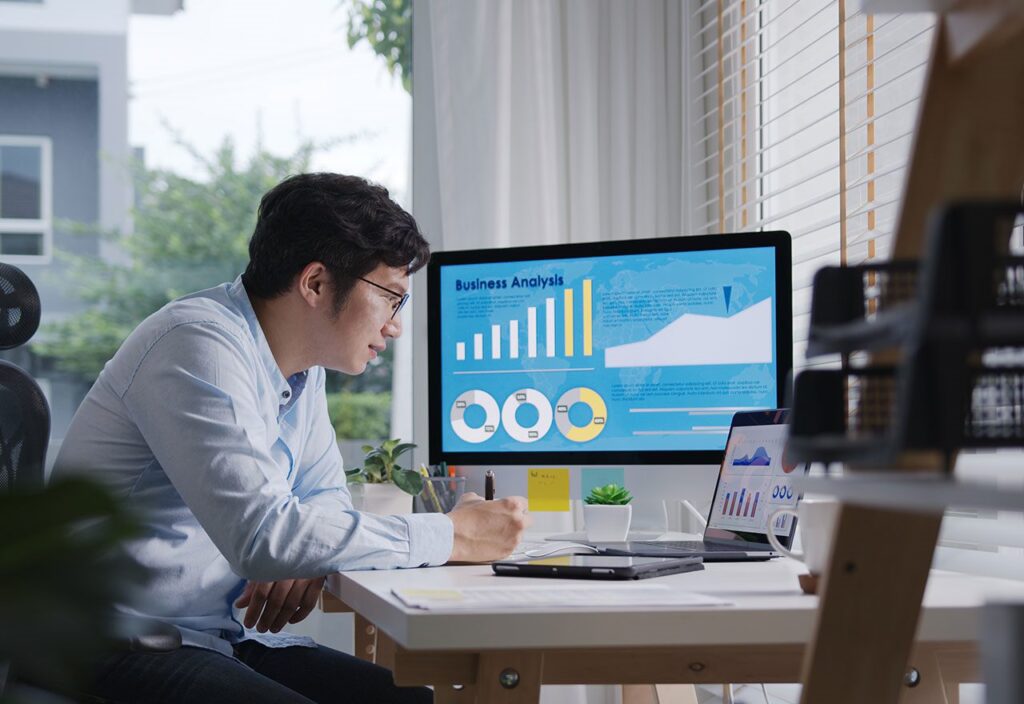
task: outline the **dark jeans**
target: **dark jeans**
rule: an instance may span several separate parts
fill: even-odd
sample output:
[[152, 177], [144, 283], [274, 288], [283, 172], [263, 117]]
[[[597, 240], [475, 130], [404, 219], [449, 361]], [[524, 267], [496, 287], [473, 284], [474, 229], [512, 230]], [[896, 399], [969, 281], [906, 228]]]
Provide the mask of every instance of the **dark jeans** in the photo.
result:
[[352, 702], [362, 704], [425, 704], [433, 701], [433, 693], [428, 688], [396, 688], [389, 670], [323, 646], [314, 649], [301, 647], [270, 648], [248, 640], [234, 647], [235, 654], [247, 667], [216, 652], [192, 647], [184, 647], [170, 653], [121, 653], [108, 657], [102, 662], [96, 685], [90, 693], [103, 699], [121, 704], [138, 703], [285, 704]]

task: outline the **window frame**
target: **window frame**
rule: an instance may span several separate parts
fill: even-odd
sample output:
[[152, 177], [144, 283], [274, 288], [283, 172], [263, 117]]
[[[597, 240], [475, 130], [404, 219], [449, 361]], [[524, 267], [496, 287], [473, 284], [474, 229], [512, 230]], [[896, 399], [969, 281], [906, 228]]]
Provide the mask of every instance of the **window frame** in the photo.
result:
[[0, 261], [12, 264], [29, 264], [44, 265], [52, 262], [53, 254], [53, 190], [52, 139], [48, 136], [0, 134], [0, 147], [38, 147], [40, 151], [40, 219], [17, 219], [0, 217], [0, 231], [15, 233], [42, 233], [42, 243], [41, 254], [35, 255], [14, 254], [10, 255], [4, 254], [0, 251]]

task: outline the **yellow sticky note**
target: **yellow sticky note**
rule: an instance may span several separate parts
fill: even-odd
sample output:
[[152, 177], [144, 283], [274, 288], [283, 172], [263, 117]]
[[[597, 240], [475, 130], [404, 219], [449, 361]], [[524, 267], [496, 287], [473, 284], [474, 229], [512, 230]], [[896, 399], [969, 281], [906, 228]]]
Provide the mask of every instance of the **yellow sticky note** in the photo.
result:
[[528, 468], [528, 480], [527, 495], [530, 511], [562, 512], [570, 510], [570, 472], [568, 468]]

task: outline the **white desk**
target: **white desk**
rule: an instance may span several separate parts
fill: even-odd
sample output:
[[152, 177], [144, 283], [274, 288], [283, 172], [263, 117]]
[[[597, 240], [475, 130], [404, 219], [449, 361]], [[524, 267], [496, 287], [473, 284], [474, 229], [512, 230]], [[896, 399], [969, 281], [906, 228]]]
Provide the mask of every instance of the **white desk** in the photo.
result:
[[[396, 683], [436, 685], [436, 701], [537, 702], [541, 684], [610, 684], [772, 682], [800, 682], [803, 651], [814, 630], [818, 599], [800, 593], [796, 576], [803, 566], [789, 560], [775, 560], [765, 563], [711, 563], [704, 571], [659, 578], [660, 583], [678, 584], [680, 589], [707, 593], [733, 602], [731, 606], [715, 608], [531, 609], [445, 612], [409, 610], [390, 593], [393, 588], [465, 587], [518, 581], [535, 585], [543, 582], [535, 578], [495, 577], [488, 566], [461, 566], [392, 571], [342, 573], [329, 578], [327, 589], [357, 613], [357, 628], [377, 630], [376, 660], [394, 670]], [[929, 581], [917, 634], [917, 647], [911, 665], [921, 673], [921, 685], [906, 691], [905, 701], [942, 701], [944, 683], [977, 681], [976, 652], [979, 608], [986, 599], [1024, 597], [1024, 584], [934, 571]], [[499, 684], [499, 674], [510, 669], [519, 673], [518, 686], [508, 690]]]

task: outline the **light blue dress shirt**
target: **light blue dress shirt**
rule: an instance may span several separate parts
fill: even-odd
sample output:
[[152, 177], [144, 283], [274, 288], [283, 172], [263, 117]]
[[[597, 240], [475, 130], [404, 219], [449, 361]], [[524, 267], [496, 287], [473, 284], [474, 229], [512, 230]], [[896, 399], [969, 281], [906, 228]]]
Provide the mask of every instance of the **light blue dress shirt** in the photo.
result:
[[214, 649], [231, 656], [231, 644], [252, 638], [271, 646], [311, 645], [313, 641], [284, 634], [260, 634], [242, 627], [243, 611], [232, 608], [246, 581], [317, 577], [342, 570], [411, 567], [442, 564], [450, 558], [453, 538], [452, 521], [442, 514], [379, 516], [354, 511], [333, 429], [327, 414], [324, 369], [316, 367], [286, 379], [277, 365], [240, 279], [172, 302], [140, 324], [105, 367], [75, 415], [55, 463], [54, 477], [83, 474], [102, 481], [144, 517], [144, 535], [128, 544], [129, 553], [155, 575], [130, 611], [173, 623], [181, 630], [184, 644]]

